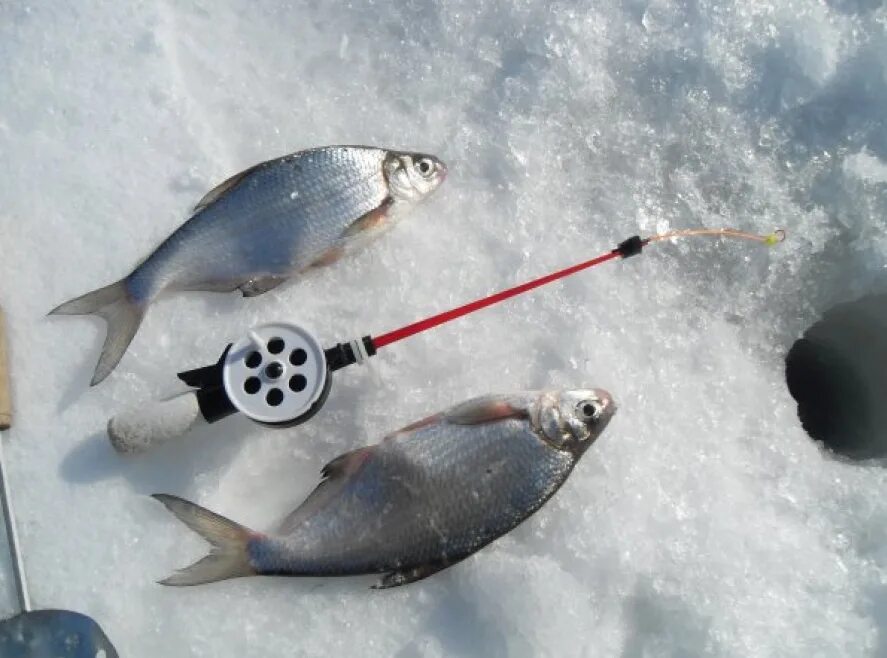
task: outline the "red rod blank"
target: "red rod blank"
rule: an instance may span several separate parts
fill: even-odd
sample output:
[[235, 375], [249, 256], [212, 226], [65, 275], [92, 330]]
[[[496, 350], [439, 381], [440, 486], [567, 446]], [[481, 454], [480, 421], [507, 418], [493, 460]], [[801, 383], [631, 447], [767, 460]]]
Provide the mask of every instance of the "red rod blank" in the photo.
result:
[[373, 344], [377, 350], [385, 346], [476, 311], [570, 275], [618, 257], [622, 255], [619, 249], [614, 249], [606, 254], [517, 286], [510, 288], [450, 310], [416, 322], [373, 338]]

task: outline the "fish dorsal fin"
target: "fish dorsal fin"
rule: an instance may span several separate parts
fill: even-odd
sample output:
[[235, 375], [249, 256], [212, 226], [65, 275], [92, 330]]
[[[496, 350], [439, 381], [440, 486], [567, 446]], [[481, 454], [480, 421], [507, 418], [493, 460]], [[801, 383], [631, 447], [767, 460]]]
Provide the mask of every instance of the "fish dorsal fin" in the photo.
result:
[[512, 400], [503, 396], [484, 396], [467, 401], [452, 408], [445, 415], [445, 419], [450, 423], [460, 425], [474, 425], [514, 418], [526, 418], [530, 415], [525, 409], [515, 406]]
[[409, 435], [421, 429], [429, 426], [441, 421], [443, 419], [443, 415], [438, 413], [412, 423], [397, 430], [385, 436], [384, 439], [386, 441]]
[[346, 476], [357, 471], [370, 455], [373, 446], [367, 446], [343, 454], [335, 458], [324, 466], [320, 472], [325, 480], [331, 480]]
[[242, 182], [246, 178], [257, 170], [265, 166], [268, 162], [263, 162], [252, 166], [230, 177], [212, 189], [207, 193], [200, 200], [193, 209], [192, 214], [196, 214], [202, 211], [211, 205]]
[[343, 454], [337, 457], [324, 466], [321, 472], [323, 479], [300, 506], [283, 519], [277, 529], [277, 534], [286, 535], [292, 533], [304, 522], [339, 496], [342, 489], [346, 484], [349, 476], [357, 473], [370, 457], [375, 446], [367, 446]]

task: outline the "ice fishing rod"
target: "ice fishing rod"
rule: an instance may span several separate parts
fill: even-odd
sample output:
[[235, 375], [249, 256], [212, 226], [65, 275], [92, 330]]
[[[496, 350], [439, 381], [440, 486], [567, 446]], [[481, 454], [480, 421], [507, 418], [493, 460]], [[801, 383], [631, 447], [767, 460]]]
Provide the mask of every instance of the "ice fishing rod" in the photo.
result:
[[410, 337], [555, 281], [618, 258], [623, 259], [640, 254], [646, 246], [660, 241], [695, 236], [730, 237], [773, 245], [785, 239], [785, 232], [780, 229], [769, 235], [760, 235], [725, 228], [671, 231], [645, 238], [635, 235], [599, 256], [376, 336], [368, 335], [324, 349], [310, 332], [296, 324], [280, 322], [254, 327], [237, 341], [228, 345], [217, 362], [211, 365], [178, 373], [178, 377], [193, 389], [170, 399], [141, 406], [120, 414], [109, 421], [108, 434], [115, 449], [124, 453], [140, 452], [184, 434], [200, 422], [213, 423], [240, 411], [252, 420], [270, 427], [289, 427], [303, 423], [315, 415], [327, 400], [332, 382], [332, 373], [349, 365], [363, 363], [383, 348]]

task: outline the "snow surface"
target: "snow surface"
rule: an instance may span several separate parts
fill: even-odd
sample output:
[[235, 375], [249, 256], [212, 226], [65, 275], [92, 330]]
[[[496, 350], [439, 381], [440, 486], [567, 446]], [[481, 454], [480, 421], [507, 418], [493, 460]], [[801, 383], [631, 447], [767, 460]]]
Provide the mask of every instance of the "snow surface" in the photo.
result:
[[[884, 288], [887, 245], [887, 11], [878, 0], [727, 2], [684, 0], [434, 2], [110, 2], [0, 3], [0, 297], [10, 318], [17, 424], [6, 440], [33, 598], [39, 607], [68, 607], [98, 618], [124, 656], [848, 656], [887, 655], [887, 470], [830, 460], [802, 432], [783, 379], [782, 358], [792, 341], [831, 304]], [[377, 593], [358, 580], [249, 579], [190, 589], [162, 588], [153, 582], [203, 553], [205, 545], [145, 494], [177, 493], [258, 529], [269, 526], [308, 493], [328, 459], [442, 407], [483, 392], [580, 384], [606, 387], [619, 399], [620, 413], [559, 494], [528, 523], [460, 565], [415, 586]], [[432, 200], [370, 251], [310, 279], [252, 300], [217, 294], [183, 294], [154, 305], [126, 357], [107, 383], [86, 390], [104, 332], [98, 321], [44, 317], [54, 305], [119, 278], [177, 225], [207, 188], [252, 163], [301, 148], [331, 143], [367, 143], [432, 151], [449, 163], [451, 176]], [[177, 390], [174, 372], [213, 361], [223, 345], [255, 323], [288, 318], [310, 325], [326, 343], [382, 331], [601, 252], [635, 232], [722, 224], [762, 232], [784, 226], [791, 238], [778, 248], [703, 240], [656, 246], [641, 258], [605, 266], [384, 351], [369, 367], [341, 372], [326, 410], [304, 427], [274, 433], [235, 418], [143, 457], [114, 455], [103, 432], [109, 416], [134, 403]], [[3, 562], [1, 616], [15, 610], [9, 572]]]

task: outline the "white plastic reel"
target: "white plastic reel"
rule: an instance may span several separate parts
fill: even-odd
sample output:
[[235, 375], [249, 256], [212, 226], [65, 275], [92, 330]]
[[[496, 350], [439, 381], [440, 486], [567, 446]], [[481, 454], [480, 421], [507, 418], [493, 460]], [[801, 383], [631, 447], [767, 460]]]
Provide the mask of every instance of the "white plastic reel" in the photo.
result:
[[324, 350], [311, 333], [299, 326], [287, 323], [272, 323], [253, 328], [247, 335], [232, 345], [223, 364], [223, 381], [226, 392], [233, 406], [253, 420], [268, 424], [280, 424], [289, 423], [309, 412], [314, 404], [321, 398], [327, 385], [328, 371]]

